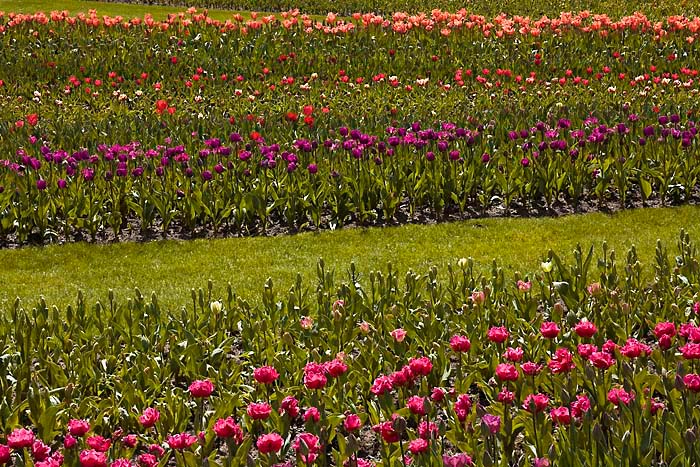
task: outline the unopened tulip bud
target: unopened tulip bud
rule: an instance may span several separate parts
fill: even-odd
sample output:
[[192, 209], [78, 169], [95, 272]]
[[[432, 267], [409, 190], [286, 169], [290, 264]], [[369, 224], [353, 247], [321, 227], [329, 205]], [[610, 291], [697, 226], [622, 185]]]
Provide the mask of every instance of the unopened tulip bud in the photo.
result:
[[400, 416], [397, 416], [393, 421], [393, 428], [399, 435], [403, 434], [406, 430], [406, 419]]
[[562, 389], [561, 392], [561, 396], [562, 404], [567, 405], [571, 402], [569, 401], [571, 401], [569, 392], [565, 389]]
[[604, 434], [601, 428], [600, 424], [596, 423], [594, 426], [592, 433], [595, 440], [599, 442], [604, 442]]
[[489, 467], [493, 465], [493, 461], [490, 455], [488, 450], [487, 449], [484, 453], [483, 457], [482, 462], [484, 466]]
[[622, 365], [622, 373], [625, 378], [631, 378], [634, 376], [634, 372], [630, 364], [626, 361], [624, 361]]
[[683, 378], [680, 373], [677, 372], [675, 377], [674, 384], [675, 388], [679, 390], [679, 391], [683, 391], [685, 389], [685, 385], [683, 381]]
[[584, 370], [586, 377], [589, 381], [595, 380], [596, 376], [596, 374], [595, 370], [592, 366], [588, 365], [586, 365]]
[[346, 439], [347, 448], [349, 452], [356, 452], [358, 449], [359, 445], [357, 439], [354, 434], [349, 434]]

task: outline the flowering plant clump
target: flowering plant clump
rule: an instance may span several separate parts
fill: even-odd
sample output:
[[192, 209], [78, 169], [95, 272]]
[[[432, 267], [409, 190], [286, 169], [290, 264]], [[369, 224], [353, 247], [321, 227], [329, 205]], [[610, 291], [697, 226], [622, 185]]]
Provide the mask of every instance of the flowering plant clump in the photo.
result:
[[[0, 460], [4, 465], [31, 459], [35, 465], [134, 466], [246, 465], [253, 458], [257, 465], [350, 466], [428, 465], [563, 465], [613, 463], [695, 465], [699, 460], [695, 445], [700, 378], [694, 363], [700, 356], [700, 271], [697, 245], [682, 231], [672, 260], [664, 246], [658, 245], [653, 283], [647, 282], [633, 246], [621, 260], [604, 244], [599, 257], [579, 246], [570, 264], [551, 251], [531, 274], [505, 273], [494, 276], [480, 276], [470, 260], [459, 260], [440, 274], [435, 267], [425, 274], [409, 272], [404, 282], [396, 268], [370, 272], [368, 281], [352, 277], [338, 284], [320, 260], [315, 300], [301, 282], [275, 299], [271, 281], [259, 306], [235, 297], [231, 288], [194, 292], [202, 299], [177, 311], [161, 308], [156, 296], [149, 301], [140, 294], [125, 303], [110, 295], [108, 315], [80, 300], [75, 306], [51, 312], [43, 301], [29, 311], [17, 300], [1, 321], [7, 337], [3, 371], [13, 377], [0, 380], [10, 416], [0, 419]], [[32, 366], [25, 365], [27, 352], [42, 357]], [[303, 326], [304, 318], [314, 320], [311, 328]], [[523, 294], [523, 282], [532, 284]]]

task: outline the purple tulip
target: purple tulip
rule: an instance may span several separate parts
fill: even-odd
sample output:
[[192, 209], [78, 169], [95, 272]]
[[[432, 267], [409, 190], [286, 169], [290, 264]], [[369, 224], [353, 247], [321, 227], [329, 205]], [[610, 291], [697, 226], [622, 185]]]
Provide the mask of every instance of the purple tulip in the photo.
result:
[[485, 414], [482, 418], [482, 422], [487, 429], [488, 429], [491, 434], [496, 434], [500, 431], [501, 425], [501, 420], [500, 416], [489, 414]]

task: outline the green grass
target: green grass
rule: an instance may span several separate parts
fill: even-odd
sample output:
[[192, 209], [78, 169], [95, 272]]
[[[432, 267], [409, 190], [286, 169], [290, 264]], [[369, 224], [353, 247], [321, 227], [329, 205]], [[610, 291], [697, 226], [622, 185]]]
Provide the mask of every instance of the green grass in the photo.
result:
[[78, 290], [83, 290], [90, 301], [105, 298], [110, 287], [123, 301], [138, 286], [144, 294], [157, 293], [161, 302], [170, 306], [186, 305], [189, 301], [191, 287], [205, 287], [208, 279], [214, 280], [217, 293], [224, 294], [226, 282], [231, 282], [238, 294], [250, 299], [258, 297], [265, 280], [272, 276], [278, 291], [287, 290], [299, 271], [310, 285], [314, 277], [316, 260], [322, 256], [329, 267], [336, 269], [336, 278], [343, 279], [352, 260], [363, 273], [384, 268], [389, 260], [403, 272], [410, 268], [424, 273], [432, 263], [441, 268], [461, 257], [472, 256], [480, 269], [487, 271], [493, 258], [510, 271], [535, 271], [550, 247], [569, 259], [576, 243], [600, 245], [604, 239], [622, 255], [630, 245], [636, 244], [643, 263], [653, 262], [655, 243], [660, 238], [672, 250], [681, 227], [686, 228], [693, 239], [700, 239], [700, 206], [687, 206], [675, 208], [632, 210], [613, 215], [597, 214], [578, 215], [559, 218], [478, 220], [429, 226], [413, 225], [387, 228], [347, 229], [334, 232], [308, 233], [293, 236], [95, 245], [81, 243], [0, 251], [0, 309], [19, 296], [27, 305], [35, 303], [42, 294], [50, 304], [62, 306], [74, 302]]
[[[95, 9], [99, 15], [122, 16], [126, 18], [142, 17], [149, 12], [157, 20], [167, 19], [168, 14], [182, 12], [187, 7], [175, 7], [103, 2], [76, 0], [0, 0], [0, 11], [21, 13], [48, 12], [55, 10], [61, 11], [66, 10], [73, 14], [80, 12], [87, 13], [90, 9]], [[239, 13], [246, 17], [250, 16], [249, 12], [222, 10], [209, 10], [209, 17], [221, 20], [231, 19], [233, 14]]]

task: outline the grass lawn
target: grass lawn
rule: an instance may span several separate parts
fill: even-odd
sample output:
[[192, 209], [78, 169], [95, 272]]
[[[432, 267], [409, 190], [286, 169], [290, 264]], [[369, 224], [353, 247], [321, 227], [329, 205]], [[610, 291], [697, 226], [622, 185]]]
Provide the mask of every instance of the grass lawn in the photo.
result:
[[[0, 0], [0, 11], [21, 13], [48, 12], [54, 10], [67, 10], [72, 14], [83, 12], [87, 13], [90, 9], [95, 9], [99, 15], [122, 16], [126, 18], [142, 17], [149, 12], [156, 20], [166, 19], [168, 14], [185, 11], [187, 7], [175, 7], [103, 2], [76, 0]], [[239, 13], [245, 17], [250, 17], [249, 12], [242, 12], [223, 10], [209, 10], [209, 17], [221, 20], [231, 19], [233, 14]]]
[[338, 279], [344, 279], [350, 262], [354, 261], [362, 272], [383, 268], [389, 260], [403, 272], [410, 268], [425, 273], [431, 263], [441, 267], [462, 257], [471, 256], [482, 270], [487, 271], [494, 258], [511, 273], [516, 270], [523, 272], [536, 270], [550, 247], [568, 259], [577, 242], [599, 246], [604, 239], [622, 255], [630, 245], [635, 244], [644, 263], [653, 262], [656, 239], [661, 239], [672, 252], [681, 227], [685, 228], [695, 240], [700, 239], [700, 206], [685, 206], [676, 208], [632, 210], [613, 215], [597, 214], [578, 215], [559, 218], [478, 220], [429, 226], [415, 225], [388, 228], [354, 229], [279, 237], [111, 244], [107, 245], [73, 244], [0, 251], [0, 310], [19, 296], [29, 306], [43, 294], [49, 303], [61, 306], [73, 303], [78, 290], [83, 290], [90, 301], [105, 298], [110, 287], [123, 301], [137, 285], [145, 295], [157, 291], [161, 303], [173, 306], [188, 305], [191, 287], [205, 287], [208, 279], [213, 279], [220, 295], [225, 292], [225, 283], [231, 282], [239, 295], [251, 299], [257, 298], [265, 280], [273, 276], [278, 291], [287, 290], [299, 271], [307, 280], [314, 280], [316, 259], [323, 257]]

